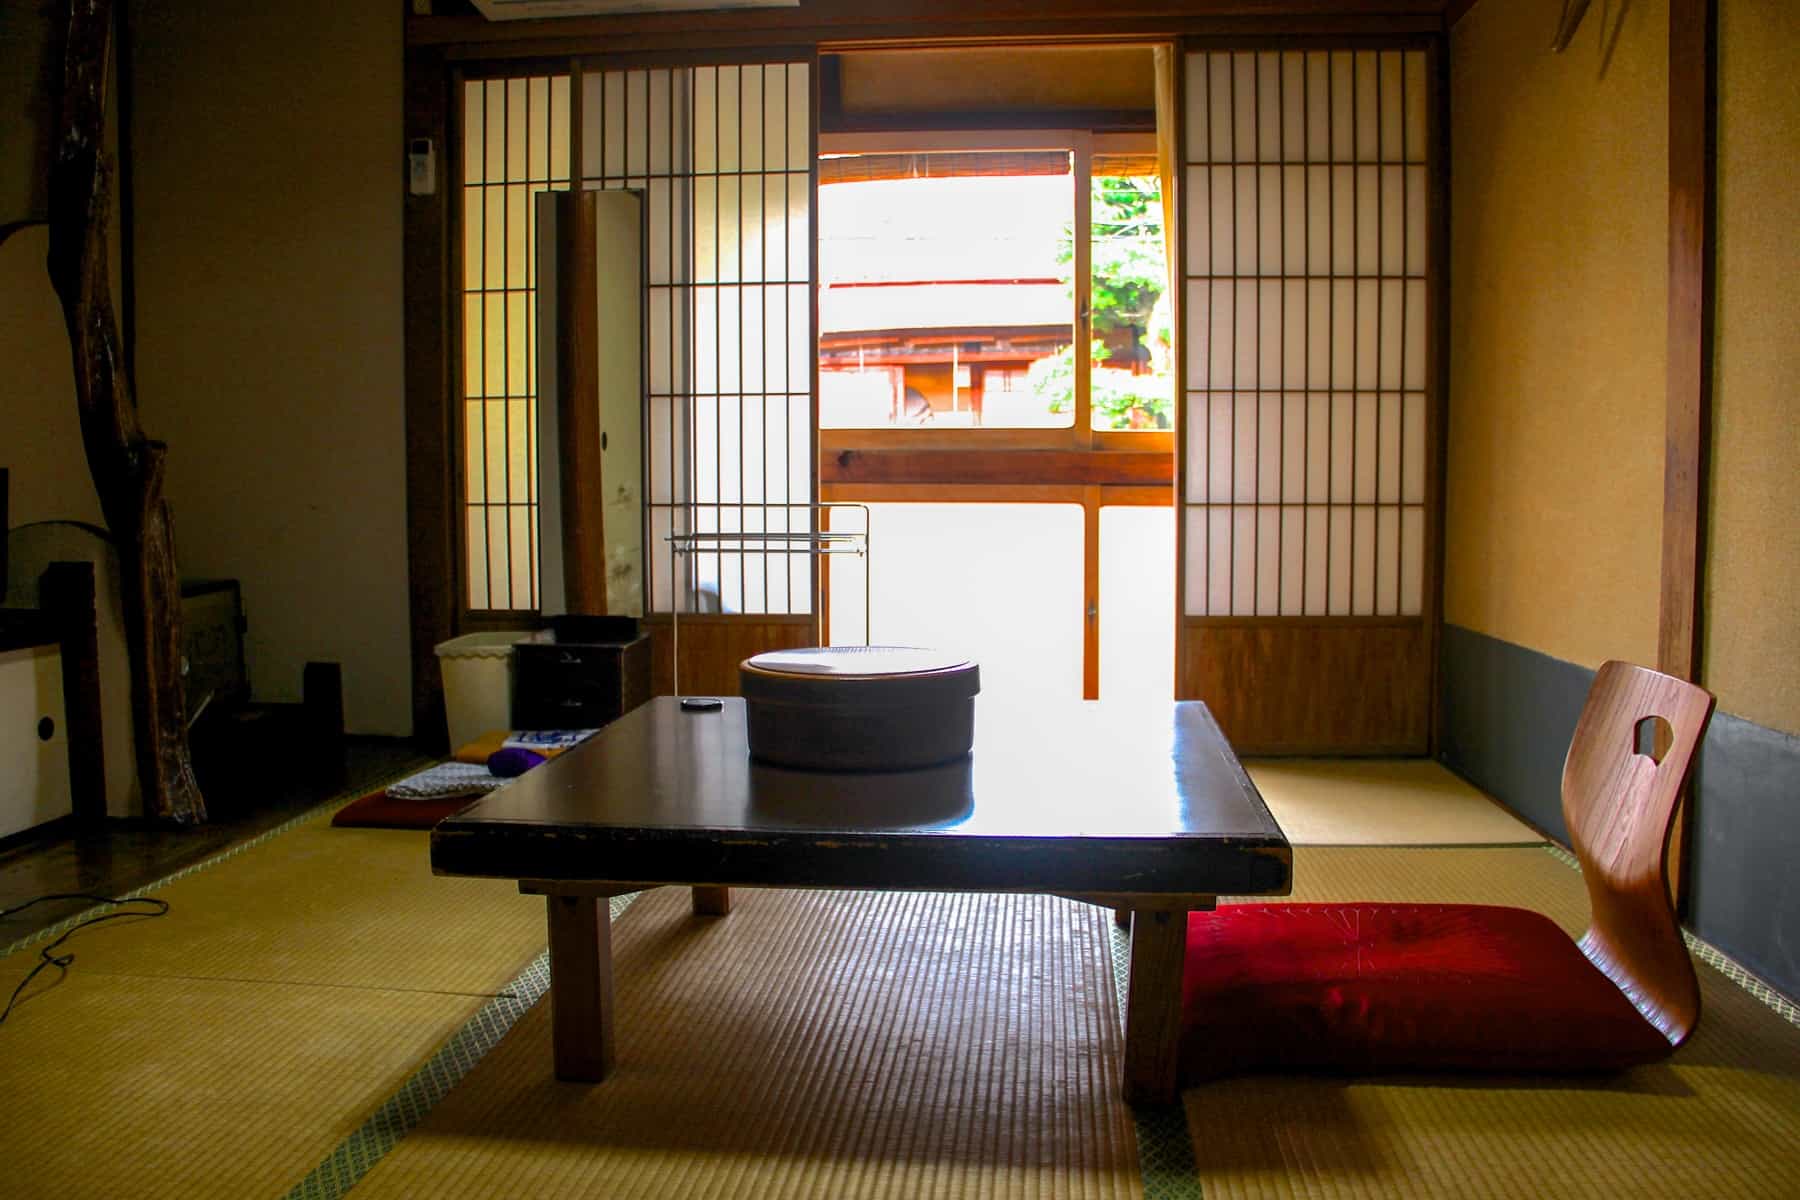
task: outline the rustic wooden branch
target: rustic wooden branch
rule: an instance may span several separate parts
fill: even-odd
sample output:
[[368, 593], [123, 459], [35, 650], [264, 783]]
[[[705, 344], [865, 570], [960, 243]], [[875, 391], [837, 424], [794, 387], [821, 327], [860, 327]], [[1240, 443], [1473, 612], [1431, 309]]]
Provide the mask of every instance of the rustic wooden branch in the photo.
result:
[[49, 275], [62, 306], [70, 337], [84, 448], [104, 514], [120, 556], [122, 596], [129, 653], [138, 773], [147, 817], [185, 824], [205, 821], [205, 806], [191, 767], [181, 672], [180, 600], [172, 516], [162, 493], [167, 446], [148, 438], [141, 427], [121, 352], [108, 277], [107, 231], [110, 179], [103, 157], [106, 86], [113, 24], [111, 0], [70, 0], [49, 185]]

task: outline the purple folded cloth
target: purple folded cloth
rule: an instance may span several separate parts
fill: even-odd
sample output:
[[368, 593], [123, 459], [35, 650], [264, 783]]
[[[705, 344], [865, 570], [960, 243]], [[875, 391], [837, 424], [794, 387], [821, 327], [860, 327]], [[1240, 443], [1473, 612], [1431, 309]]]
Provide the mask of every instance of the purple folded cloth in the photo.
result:
[[487, 761], [487, 768], [492, 774], [504, 778], [516, 777], [546, 761], [545, 756], [521, 747], [508, 747], [499, 750], [490, 755]]

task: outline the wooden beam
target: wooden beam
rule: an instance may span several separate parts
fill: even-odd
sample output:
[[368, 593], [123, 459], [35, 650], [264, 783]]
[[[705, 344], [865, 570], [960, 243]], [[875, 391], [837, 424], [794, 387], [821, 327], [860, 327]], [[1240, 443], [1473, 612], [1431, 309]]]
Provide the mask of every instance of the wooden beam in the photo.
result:
[[1446, 31], [1450, 30], [1476, 6], [1479, 0], [1447, 0], [1444, 13], [1444, 27]]
[[[1662, 531], [1658, 666], [1663, 672], [1688, 681], [1700, 681], [1705, 474], [1709, 433], [1714, 245], [1716, 70], [1716, 0], [1670, 0], [1668, 125], [1669, 147], [1668, 312], [1664, 499]], [[1682, 806], [1671, 833], [1669, 872], [1677, 911], [1685, 909], [1692, 860], [1690, 823]]]
[[1117, 40], [1187, 33], [1319, 35], [1433, 33], [1442, 30], [1446, 0], [1208, 0], [1134, 0], [1110, 5], [1101, 0], [913, 0], [875, 5], [863, 0], [810, 0], [795, 8], [632, 14], [539, 21], [490, 22], [476, 15], [408, 17], [405, 36], [409, 45], [438, 44], [481, 57], [570, 53], [628, 53], [647, 50], [770, 45], [940, 44], [952, 40]]
[[451, 151], [450, 79], [439, 54], [416, 50], [407, 54], [404, 71], [404, 133], [407, 138], [430, 137], [438, 148], [441, 177], [434, 194], [403, 197], [404, 381], [408, 555], [414, 737], [427, 749], [444, 750], [448, 745], [441, 677], [434, 647], [456, 634], [459, 545], [465, 525], [458, 507], [452, 422], [461, 418], [461, 405], [452, 398], [449, 350], [461, 322], [459, 304], [454, 316], [448, 298], [449, 278], [461, 278], [460, 248], [448, 245], [448, 204], [455, 192], [447, 172], [457, 158]]
[[861, 484], [1040, 484], [1169, 486], [1174, 476], [1173, 456], [1166, 451], [1092, 451], [1049, 449], [994, 450], [896, 449], [864, 450], [844, 449], [822, 455], [819, 478], [822, 485]]

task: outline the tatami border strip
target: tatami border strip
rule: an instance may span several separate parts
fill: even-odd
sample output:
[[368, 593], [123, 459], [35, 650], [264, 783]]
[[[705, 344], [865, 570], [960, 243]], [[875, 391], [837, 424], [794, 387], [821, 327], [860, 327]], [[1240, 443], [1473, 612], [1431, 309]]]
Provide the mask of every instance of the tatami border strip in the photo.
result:
[[[1174, 1104], [1163, 1106], [1138, 1105], [1130, 1108], [1135, 1128], [1145, 1200], [1201, 1200], [1203, 1193], [1184, 1103], [1178, 1099]], [[1113, 921], [1111, 910], [1103, 910], [1110, 935], [1108, 945], [1122, 1031], [1128, 995], [1130, 935]]]
[[[549, 958], [547, 949], [462, 1026], [408, 1081], [289, 1192], [284, 1200], [340, 1200], [447, 1095], [545, 994], [550, 984]], [[641, 892], [612, 898], [608, 905], [615, 921]]]
[[[435, 761], [422, 755], [414, 764], [369, 783], [340, 792], [264, 832], [232, 845], [175, 872], [119, 896], [120, 901], [139, 898], [243, 853], [354, 801], [416, 772], [420, 765]], [[118, 908], [117, 904], [99, 904], [78, 912], [51, 925], [20, 938], [0, 951], [0, 959], [57, 936], [97, 916]]]
[[[1681, 931], [1690, 951], [1729, 980], [1794, 1026], [1800, 1029], [1800, 1007], [1768, 983], [1715, 947], [1685, 928]], [[1545, 850], [1565, 865], [1579, 872], [1580, 866], [1576, 855], [1554, 843], [1545, 845]]]

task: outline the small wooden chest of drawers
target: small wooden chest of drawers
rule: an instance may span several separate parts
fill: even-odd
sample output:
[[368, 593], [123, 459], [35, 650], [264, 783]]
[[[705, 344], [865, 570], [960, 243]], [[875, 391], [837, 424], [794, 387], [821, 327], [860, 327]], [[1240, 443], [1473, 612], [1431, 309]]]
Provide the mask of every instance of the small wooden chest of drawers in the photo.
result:
[[561, 641], [517, 644], [514, 648], [513, 726], [518, 729], [569, 729], [601, 727], [650, 698], [651, 643], [648, 636], [640, 634], [628, 640], [613, 642]]

